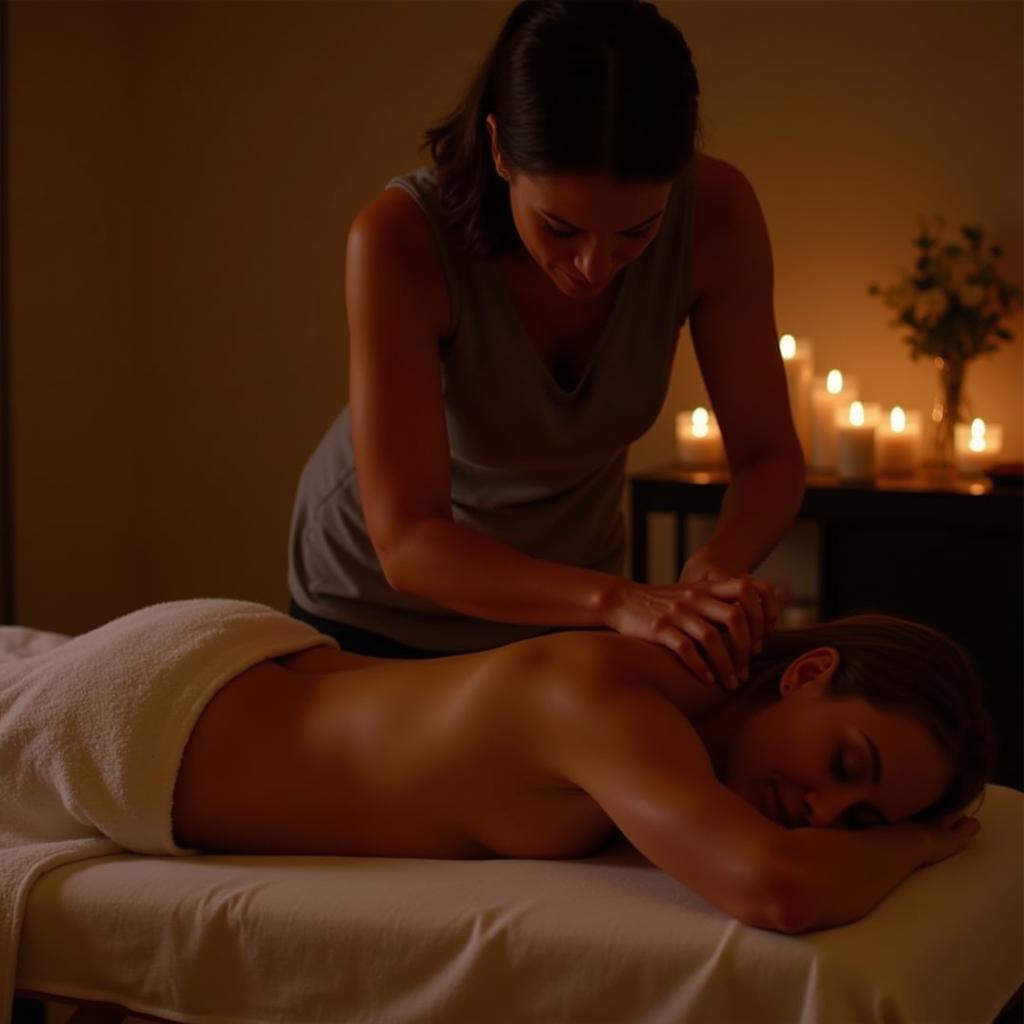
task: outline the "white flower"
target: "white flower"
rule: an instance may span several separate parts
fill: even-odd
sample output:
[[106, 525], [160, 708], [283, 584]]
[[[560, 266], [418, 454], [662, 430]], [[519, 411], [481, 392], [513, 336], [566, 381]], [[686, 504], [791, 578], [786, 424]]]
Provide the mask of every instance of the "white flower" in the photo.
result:
[[919, 321], [937, 320], [948, 310], [949, 302], [945, 293], [938, 289], [930, 289], [918, 295], [915, 306], [915, 318]]
[[976, 308], [984, 303], [986, 296], [986, 290], [983, 285], [975, 283], [965, 284], [959, 288], [959, 302], [966, 308]]

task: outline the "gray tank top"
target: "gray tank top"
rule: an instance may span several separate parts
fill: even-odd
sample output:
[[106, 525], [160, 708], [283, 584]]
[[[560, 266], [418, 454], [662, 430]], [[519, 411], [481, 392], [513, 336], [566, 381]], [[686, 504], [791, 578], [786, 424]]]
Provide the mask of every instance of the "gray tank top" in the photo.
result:
[[[536, 558], [617, 574], [623, 571], [624, 537], [621, 509], [628, 445], [649, 429], [661, 409], [668, 386], [678, 333], [688, 315], [691, 283], [690, 251], [694, 193], [691, 165], [673, 185], [661, 230], [642, 256], [626, 267], [611, 315], [580, 380], [567, 391], [556, 380], [524, 332], [496, 262], [471, 259], [462, 250], [439, 205], [434, 168], [422, 168], [390, 180], [387, 186], [405, 189], [425, 212], [437, 241], [450, 294], [454, 330], [441, 346], [443, 390], [451, 454], [452, 508], [454, 520]], [[468, 616], [389, 587], [365, 526], [346, 405], [304, 467], [298, 487], [290, 531], [289, 584], [293, 600], [312, 614], [372, 631], [411, 646], [436, 650], [469, 651], [493, 647], [547, 631], [550, 627], [500, 623]]]

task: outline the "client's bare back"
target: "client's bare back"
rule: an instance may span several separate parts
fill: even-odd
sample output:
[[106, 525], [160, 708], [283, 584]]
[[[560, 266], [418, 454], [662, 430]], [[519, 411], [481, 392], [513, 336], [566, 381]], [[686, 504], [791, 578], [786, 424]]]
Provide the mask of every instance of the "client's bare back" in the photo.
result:
[[[280, 662], [261, 662], [226, 685], [205, 709], [186, 749], [175, 792], [175, 833], [181, 845], [242, 852], [465, 857], [491, 856], [564, 857], [591, 852], [612, 832], [611, 820], [592, 798], [559, 771], [568, 727], [566, 685], [585, 684], [595, 644], [655, 653], [644, 642], [584, 634], [560, 634], [485, 652], [426, 661], [372, 659], [320, 647]], [[712, 693], [691, 682], [704, 701]]]

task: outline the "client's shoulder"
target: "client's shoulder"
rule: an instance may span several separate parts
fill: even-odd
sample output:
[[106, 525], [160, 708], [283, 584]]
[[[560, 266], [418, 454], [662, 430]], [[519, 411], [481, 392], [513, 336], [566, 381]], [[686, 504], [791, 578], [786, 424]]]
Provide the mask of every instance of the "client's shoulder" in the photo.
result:
[[687, 717], [693, 719], [727, 697], [725, 693], [698, 680], [675, 654], [659, 644], [609, 631], [572, 630], [547, 635], [521, 643], [521, 654], [531, 659], [533, 672], [544, 679], [549, 699], [565, 702], [571, 707], [580, 705], [584, 708], [609, 699], [624, 699], [653, 691], [666, 699]]

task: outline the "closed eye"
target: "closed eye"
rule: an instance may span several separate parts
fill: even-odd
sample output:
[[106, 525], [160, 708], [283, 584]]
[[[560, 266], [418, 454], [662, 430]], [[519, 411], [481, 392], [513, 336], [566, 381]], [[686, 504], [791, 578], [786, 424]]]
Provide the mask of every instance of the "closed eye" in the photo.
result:
[[[560, 238], [569, 238], [581, 233], [577, 230], [560, 230], [545, 222], [545, 227], [550, 234]], [[628, 238], [643, 238], [650, 234], [653, 226], [649, 226], [635, 231], [619, 232], [620, 236]]]

